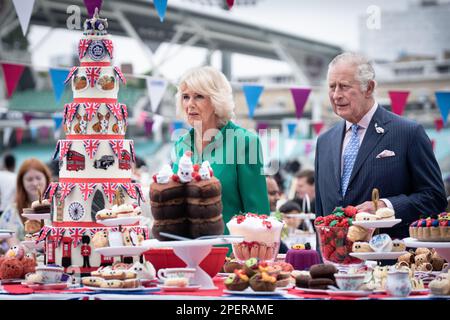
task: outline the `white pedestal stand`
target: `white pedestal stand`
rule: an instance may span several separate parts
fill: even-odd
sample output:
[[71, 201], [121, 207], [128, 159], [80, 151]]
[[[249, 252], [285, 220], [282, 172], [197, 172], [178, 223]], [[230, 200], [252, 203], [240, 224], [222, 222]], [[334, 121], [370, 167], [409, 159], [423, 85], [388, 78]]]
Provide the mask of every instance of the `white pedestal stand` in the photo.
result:
[[199, 240], [171, 241], [145, 240], [142, 245], [148, 249], [157, 248], [172, 247], [176, 255], [187, 264], [186, 268], [195, 268], [196, 270], [193, 278], [193, 282], [201, 286], [199, 290], [207, 290], [218, 289], [214, 284], [212, 279], [199, 265], [211, 250], [213, 245], [236, 243], [242, 242], [244, 238], [214, 238], [216, 239]]

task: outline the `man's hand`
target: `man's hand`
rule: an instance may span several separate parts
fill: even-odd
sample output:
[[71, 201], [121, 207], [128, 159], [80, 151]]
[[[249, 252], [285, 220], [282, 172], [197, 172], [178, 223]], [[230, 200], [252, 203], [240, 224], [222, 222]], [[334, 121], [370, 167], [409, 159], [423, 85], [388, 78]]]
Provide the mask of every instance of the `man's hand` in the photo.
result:
[[[371, 201], [367, 201], [357, 206], [356, 207], [359, 213], [360, 212], [366, 212], [374, 214], [375, 212], [374, 203]], [[383, 208], [388, 206], [383, 202], [384, 201], [379, 200], [377, 204], [378, 204], [378, 208]]]

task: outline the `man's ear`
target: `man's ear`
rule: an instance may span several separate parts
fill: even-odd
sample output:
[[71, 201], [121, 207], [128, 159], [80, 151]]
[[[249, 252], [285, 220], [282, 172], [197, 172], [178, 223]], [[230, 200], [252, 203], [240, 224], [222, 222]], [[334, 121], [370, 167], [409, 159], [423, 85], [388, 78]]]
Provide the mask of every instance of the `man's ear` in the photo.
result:
[[369, 80], [367, 88], [366, 93], [365, 92], [366, 97], [369, 97], [373, 95], [375, 88], [376, 84], [375, 80]]

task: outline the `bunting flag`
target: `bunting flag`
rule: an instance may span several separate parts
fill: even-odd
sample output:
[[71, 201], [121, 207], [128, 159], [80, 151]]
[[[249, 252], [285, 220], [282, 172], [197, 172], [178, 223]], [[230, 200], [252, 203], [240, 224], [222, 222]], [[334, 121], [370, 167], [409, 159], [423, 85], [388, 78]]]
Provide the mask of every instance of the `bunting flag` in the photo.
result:
[[120, 68], [116, 66], [115, 65], [114, 69], [117, 75], [123, 84], [126, 84], [126, 79], [123, 74]]
[[78, 246], [81, 242], [82, 240], [82, 236], [86, 233], [86, 229], [81, 227], [72, 227], [74, 228], [69, 228], [69, 233], [73, 241], [73, 246], [74, 248]]
[[184, 122], [179, 120], [175, 120], [174, 122], [173, 120], [172, 127], [172, 131], [174, 131], [179, 130], [184, 128]]
[[138, 194], [139, 194], [139, 198], [144, 202], [145, 202], [144, 195], [143, 197], [143, 192], [140, 184], [137, 183], [135, 184], [134, 185], [136, 189]]
[[103, 39], [102, 41], [108, 52], [111, 59], [113, 59], [113, 42], [111, 40], [107, 39]]
[[311, 91], [311, 89], [307, 88], [292, 88], [290, 89], [294, 102], [294, 103], [296, 110], [296, 116], [299, 120], [303, 115], [304, 108], [306, 104], [306, 103]]
[[90, 159], [93, 159], [97, 151], [100, 141], [101, 140], [95, 139], [90, 139], [88, 140], [84, 140], [83, 143], [87, 153], [88, 154]]
[[77, 111], [79, 104], [77, 103], [68, 103], [70, 104], [65, 104], [64, 110], [64, 114], [65, 118], [64, 123], [70, 122], [74, 119], [73, 118]]
[[70, 69], [69, 73], [64, 81], [64, 84], [67, 84], [70, 80], [76, 73], [78, 69], [78, 68], [79, 67], [75, 66]]
[[46, 239], [46, 238], [48, 234], [51, 230], [51, 228], [47, 226], [45, 226], [40, 230], [37, 240], [36, 238], [36, 243], [38, 243]]
[[391, 101], [392, 111], [394, 113], [401, 116], [403, 114], [407, 99], [409, 95], [409, 91], [389, 91], [388, 93]]
[[70, 140], [63, 140], [61, 141], [60, 142], [60, 155], [59, 160], [62, 160], [66, 155], [68, 151], [69, 151], [72, 144], [72, 141]]
[[122, 186], [131, 198], [135, 199], [137, 198], [136, 187], [131, 183], [123, 183]]
[[98, 10], [98, 12], [100, 12], [102, 5], [103, 0], [84, 0], [85, 5], [88, 12], [88, 16], [91, 17], [93, 17], [96, 7]]
[[159, 17], [160, 17], [160, 20], [162, 23], [165, 17], [167, 6], [167, 0], [154, 0], [154, 5]]
[[22, 75], [25, 68], [25, 66], [16, 64], [1, 63], [2, 68], [6, 85], [7, 93], [7, 98], [10, 98], [15, 91], [17, 87], [17, 85]]
[[122, 120], [123, 118], [123, 113], [122, 109], [123, 104], [117, 103], [113, 104], [106, 104], [106, 105], [113, 115], [115, 116], [117, 120]]
[[117, 190], [118, 184], [116, 183], [102, 183], [103, 190], [105, 195], [107, 196], [109, 203], [112, 203], [115, 196], [116, 188]]
[[97, 227], [99, 228], [91, 228], [90, 231], [91, 237], [95, 235], [96, 233], [101, 231], [105, 229], [106, 228]]
[[136, 160], [134, 148], [134, 141], [131, 140], [129, 144], [130, 144], [130, 151], [132, 158], [132, 160], [135, 164]]
[[120, 104], [121, 108], [122, 108], [122, 112], [125, 119], [126, 121], [128, 117], [128, 113], [126, 104]]
[[51, 236], [53, 236], [56, 242], [56, 246], [59, 247], [61, 243], [63, 237], [66, 229], [61, 227], [62, 228], [52, 227], [51, 230]]
[[156, 112], [161, 101], [163, 97], [167, 87], [167, 82], [165, 79], [149, 77], [146, 77], [147, 89], [151, 104], [151, 108], [154, 114]]
[[44, 193], [44, 198], [47, 199], [52, 199], [59, 186], [60, 185], [56, 182], [51, 182], [48, 187], [47, 189]]
[[100, 103], [90, 102], [86, 102], [88, 103], [84, 103], [85, 110], [88, 117], [88, 121], [91, 121], [94, 115], [95, 115], [101, 104]]
[[234, 0], [226, 0], [226, 2], [228, 6], [229, 10], [230, 9], [232, 8], [234, 4]]
[[297, 124], [298, 123], [292, 122], [287, 124], [288, 133], [288, 137], [291, 138], [294, 136], [296, 130]]
[[55, 96], [55, 99], [57, 103], [60, 101], [65, 88], [64, 82], [67, 77], [69, 73], [70, 72], [64, 69], [60, 69], [50, 68], [49, 71], [50, 76]]
[[79, 183], [78, 186], [82, 194], [84, 201], [87, 201], [92, 194], [94, 193], [96, 184], [94, 183]]
[[52, 116], [55, 126], [55, 130], [57, 130], [61, 127], [63, 120], [63, 115], [60, 113], [54, 113]]
[[60, 150], [60, 146], [61, 140], [58, 140], [56, 144], [54, 154], [53, 152], [52, 160], [55, 160]]
[[16, 143], [20, 145], [22, 143], [24, 131], [23, 128], [17, 128], [16, 131]]
[[71, 192], [75, 185], [74, 183], [59, 183], [60, 193], [60, 200], [61, 202], [64, 201], [65, 197], [67, 197]]
[[23, 114], [23, 118], [25, 122], [26, 126], [28, 126], [30, 122], [33, 118], [33, 115], [31, 113], [27, 112], [26, 112], [24, 113]]
[[117, 157], [119, 157], [123, 149], [123, 140], [109, 140], [109, 143], [114, 153]]
[[79, 59], [81, 60], [85, 55], [92, 41], [93, 40], [87, 39], [80, 39], [78, 47], [78, 51]]
[[313, 123], [313, 129], [316, 135], [319, 135], [321, 131], [324, 126], [324, 122], [322, 121], [317, 122]]
[[144, 122], [145, 135], [149, 137], [152, 132], [153, 124], [154, 123], [152, 119], [148, 118], [146, 118]]
[[253, 119], [254, 112], [258, 104], [259, 99], [264, 89], [264, 87], [263, 86], [253, 85], [243, 85], [242, 89], [243, 89], [246, 100], [249, 110], [249, 117]]
[[28, 29], [29, 24], [33, 10], [35, 0], [13, 0], [13, 4], [15, 8], [16, 13], [19, 19], [19, 22], [22, 30], [23, 36], [26, 36]]
[[101, 69], [100, 67], [87, 67], [86, 70], [86, 76], [88, 77], [90, 84], [91, 88], [94, 88], [95, 85], [99, 77], [100, 77]]
[[442, 118], [438, 118], [440, 119], [435, 119], [434, 124], [435, 122], [435, 127], [437, 132], [440, 132], [444, 126], [444, 122]]
[[442, 92], [436, 92], [435, 94], [436, 98], [436, 102], [440, 110], [442, 117], [444, 125], [447, 123], [447, 120], [450, 109], [450, 93], [449, 91], [445, 92], [441, 91]]

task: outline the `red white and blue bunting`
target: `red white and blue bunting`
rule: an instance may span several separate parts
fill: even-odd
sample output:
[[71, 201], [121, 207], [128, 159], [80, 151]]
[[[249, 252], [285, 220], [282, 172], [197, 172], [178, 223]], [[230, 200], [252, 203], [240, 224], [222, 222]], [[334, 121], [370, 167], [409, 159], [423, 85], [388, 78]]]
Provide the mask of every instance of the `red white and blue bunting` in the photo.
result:
[[78, 47], [78, 51], [79, 59], [81, 60], [85, 55], [92, 41], [93, 40], [87, 39], [80, 39]]
[[85, 140], [84, 139], [83, 144], [90, 159], [93, 159], [97, 151], [98, 147], [100, 143], [100, 140], [96, 139], [91, 139], [89, 140]]
[[97, 81], [100, 76], [101, 70], [101, 68], [99, 67], [87, 67], [86, 70], [86, 75], [89, 79], [90, 84], [91, 88], [94, 88]]
[[123, 114], [123, 106], [125, 106], [124, 104], [116, 103], [114, 104], [106, 104], [106, 105], [111, 112], [116, 118], [118, 120], [123, 120], [124, 115]]
[[96, 185], [95, 183], [79, 183], [78, 186], [83, 196], [83, 200], [86, 201], [88, 200], [90, 196], [94, 193]]
[[56, 243], [56, 246], [59, 247], [61, 243], [63, 237], [66, 230], [65, 228], [61, 227], [52, 227], [51, 230], [50, 235], [55, 238], [54, 239]]
[[48, 187], [46, 191], [44, 193], [44, 199], [52, 199], [59, 186], [60, 185], [56, 182], [51, 182]]
[[76, 73], [78, 69], [78, 68], [79, 67], [76, 66], [72, 67], [67, 77], [64, 82], [64, 84], [67, 84]]
[[113, 42], [111, 40], [107, 39], [103, 39], [102, 41], [107, 50], [108, 53], [111, 59], [113, 59]]
[[78, 246], [81, 242], [82, 241], [82, 237], [86, 232], [87, 231], [86, 228], [78, 227], [72, 227], [74, 228], [69, 228], [69, 234], [72, 239], [73, 246], [74, 248]]
[[108, 199], [109, 203], [112, 203], [115, 196], [115, 193], [119, 184], [115, 183], [102, 183], [103, 190], [105, 195]]
[[120, 68], [116, 66], [115, 65], [114, 69], [117, 75], [123, 84], [126, 84], [126, 80]]
[[101, 104], [99, 103], [89, 102], [84, 104], [86, 114], [88, 115], [88, 120], [91, 121], [94, 115], [95, 115]]
[[66, 123], [71, 122], [78, 109], [79, 103], [69, 103], [64, 105], [64, 123]]
[[59, 159], [62, 160], [66, 155], [70, 149], [71, 145], [72, 145], [72, 141], [68, 140], [62, 140], [58, 141], [60, 144], [60, 154]]
[[109, 140], [109, 143], [115, 155], [118, 157], [120, 156], [123, 149], [123, 140]]

